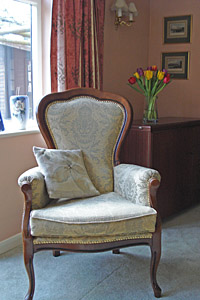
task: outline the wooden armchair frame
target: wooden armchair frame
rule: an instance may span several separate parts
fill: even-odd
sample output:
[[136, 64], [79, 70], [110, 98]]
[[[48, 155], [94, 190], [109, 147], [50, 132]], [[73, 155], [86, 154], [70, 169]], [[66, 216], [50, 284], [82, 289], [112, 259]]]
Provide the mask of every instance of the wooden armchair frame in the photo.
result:
[[[33, 262], [34, 253], [45, 250], [53, 250], [54, 256], [59, 256], [61, 251], [84, 252], [100, 252], [112, 250], [116, 254], [120, 253], [119, 249], [122, 248], [138, 245], [146, 245], [150, 246], [151, 250], [150, 277], [155, 297], [161, 297], [161, 290], [156, 279], [156, 274], [161, 254], [161, 222], [158, 210], [157, 211], [156, 193], [159, 186], [159, 182], [156, 178], [149, 181], [149, 185], [150, 205], [158, 212], [156, 222], [155, 231], [152, 235], [152, 238], [147, 238], [110, 242], [95, 244], [66, 244], [62, 243], [56, 244], [34, 244], [33, 241], [34, 237], [31, 236], [30, 225], [30, 215], [32, 207], [32, 191], [31, 184], [24, 182], [21, 189], [25, 197], [22, 225], [23, 248], [24, 254], [24, 261], [29, 280], [29, 288], [25, 300], [29, 300], [33, 299], [35, 284], [35, 280]], [[45, 113], [45, 109], [50, 102], [55, 101], [61, 101], [79, 96], [91, 96], [103, 101], [109, 100], [110, 101], [115, 101], [121, 104], [124, 108], [126, 116], [123, 130], [116, 147], [114, 157], [114, 166], [120, 164], [119, 156], [122, 143], [126, 135], [131, 122], [132, 115], [131, 108], [126, 99], [118, 95], [87, 88], [82, 88], [78, 89], [73, 89], [59, 93], [55, 93], [45, 96], [38, 106], [37, 118], [40, 130], [47, 144], [48, 148], [56, 148], [47, 126], [44, 115]]]

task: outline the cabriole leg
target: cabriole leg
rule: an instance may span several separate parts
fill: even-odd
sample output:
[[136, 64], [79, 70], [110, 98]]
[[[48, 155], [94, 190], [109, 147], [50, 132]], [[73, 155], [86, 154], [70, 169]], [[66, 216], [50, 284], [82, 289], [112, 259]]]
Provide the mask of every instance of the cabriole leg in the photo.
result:
[[156, 298], [160, 298], [161, 296], [161, 289], [158, 284], [157, 281], [156, 276], [157, 270], [161, 255], [161, 234], [159, 233], [155, 233], [152, 238], [151, 253], [151, 265], [150, 270], [151, 282], [154, 292], [154, 294]]
[[33, 246], [32, 239], [31, 239], [24, 241], [24, 261], [26, 270], [28, 275], [29, 281], [29, 287], [27, 295], [25, 296], [25, 300], [32, 300], [33, 298], [35, 287], [35, 280], [33, 264], [33, 257], [34, 255], [33, 250]]

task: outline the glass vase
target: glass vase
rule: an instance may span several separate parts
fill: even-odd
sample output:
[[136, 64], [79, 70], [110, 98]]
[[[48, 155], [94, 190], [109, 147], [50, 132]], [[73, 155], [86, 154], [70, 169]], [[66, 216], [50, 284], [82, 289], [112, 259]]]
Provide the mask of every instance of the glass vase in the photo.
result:
[[158, 122], [158, 118], [157, 103], [157, 97], [155, 96], [153, 97], [146, 97], [145, 100], [145, 104], [143, 116], [143, 123], [156, 123]]

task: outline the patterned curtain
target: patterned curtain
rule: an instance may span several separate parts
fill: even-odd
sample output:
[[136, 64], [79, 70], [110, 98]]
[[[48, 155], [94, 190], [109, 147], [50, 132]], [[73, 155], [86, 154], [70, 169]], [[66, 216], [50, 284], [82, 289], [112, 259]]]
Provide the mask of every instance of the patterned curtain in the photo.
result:
[[51, 86], [52, 92], [61, 91], [75, 87], [90, 87], [102, 89], [103, 79], [103, 50], [104, 28], [104, 18], [105, 0], [53, 0], [52, 21], [51, 46]]

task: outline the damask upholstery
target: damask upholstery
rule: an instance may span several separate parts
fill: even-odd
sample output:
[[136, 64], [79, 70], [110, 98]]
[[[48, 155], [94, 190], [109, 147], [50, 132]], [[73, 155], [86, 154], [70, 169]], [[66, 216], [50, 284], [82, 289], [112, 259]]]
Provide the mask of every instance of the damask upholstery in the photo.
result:
[[134, 204], [130, 201], [113, 192], [111, 192], [99, 196], [68, 201], [61, 200], [51, 204], [42, 209], [34, 210], [31, 213], [31, 217], [30, 221], [31, 227], [31, 233], [33, 236], [44, 237], [62, 237], [79, 238], [85, 236], [90, 237], [90, 236], [94, 237], [115, 235], [119, 236], [124, 234], [129, 235], [144, 233], [150, 233], [155, 231], [156, 212], [153, 208]]
[[42, 148], [38, 147], [33, 147], [33, 151], [35, 155], [38, 164], [44, 176], [48, 194], [50, 198], [59, 198], [63, 197], [68, 198], [78, 198], [94, 196], [101, 194], [96, 189], [90, 179], [86, 170], [81, 150], [69, 150], [47, 149]]
[[21, 175], [18, 179], [18, 184], [21, 188], [24, 184], [31, 184], [32, 194], [32, 209], [36, 209], [44, 207], [50, 202], [50, 199], [48, 195], [46, 190], [46, 186], [45, 182], [44, 177], [39, 167], [35, 167], [28, 170], [22, 174]]
[[84, 162], [90, 178], [96, 188], [100, 193], [104, 193], [113, 191], [113, 162], [114, 148], [124, 121], [124, 112], [119, 104], [112, 101], [99, 101], [91, 97], [79, 96], [67, 101], [52, 102], [47, 106], [45, 117], [55, 145], [59, 149], [65, 149], [69, 150], [76, 149], [81, 149], [83, 152]]
[[148, 186], [149, 186], [149, 182], [151, 178], [155, 178], [161, 180], [160, 174], [156, 170], [135, 165], [125, 164], [121, 164], [114, 167], [114, 191], [123, 197], [124, 197], [134, 203], [139, 205], [150, 206], [150, 198]]

